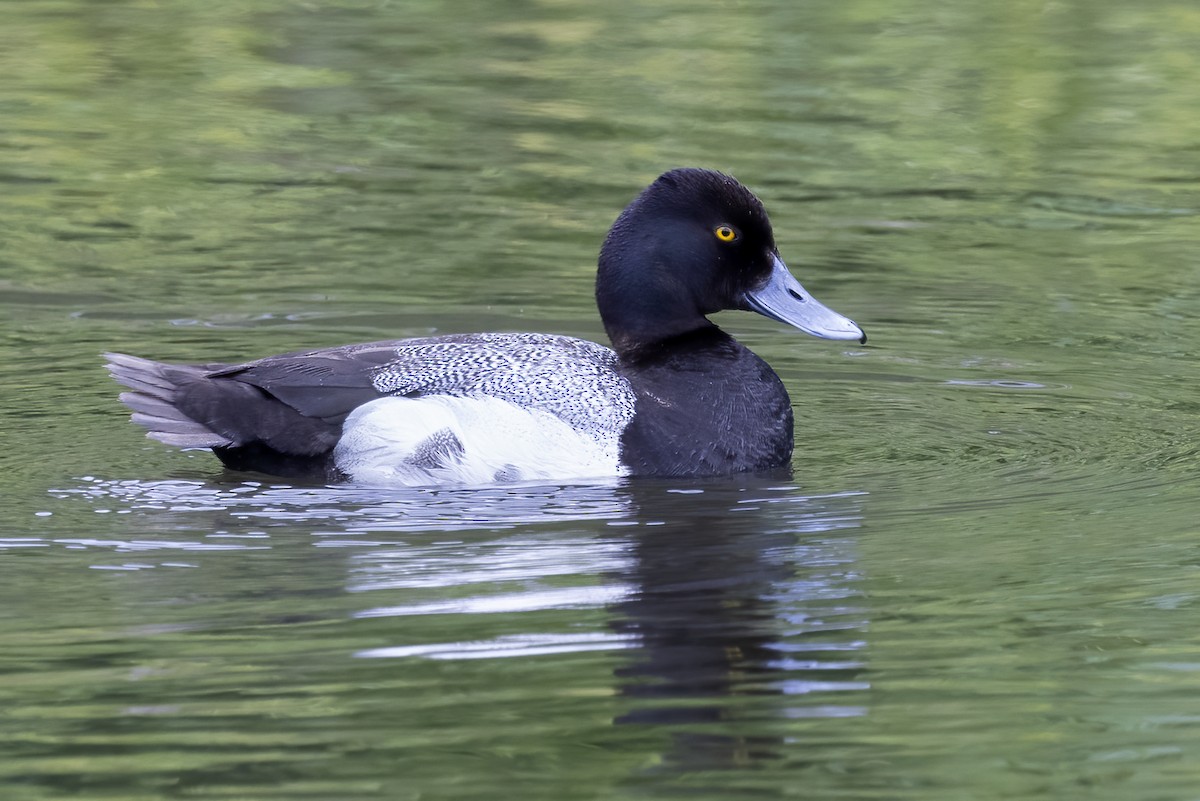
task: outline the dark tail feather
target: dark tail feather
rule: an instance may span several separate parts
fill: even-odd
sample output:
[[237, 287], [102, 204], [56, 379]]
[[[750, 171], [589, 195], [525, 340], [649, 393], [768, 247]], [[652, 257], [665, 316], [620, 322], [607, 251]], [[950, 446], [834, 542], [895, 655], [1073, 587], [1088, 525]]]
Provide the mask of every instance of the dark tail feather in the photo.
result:
[[183, 448], [220, 448], [234, 445], [233, 441], [186, 415], [176, 407], [176, 393], [186, 384], [203, 378], [209, 370], [200, 367], [168, 364], [119, 353], [105, 353], [107, 370], [115, 380], [133, 391], [121, 393], [120, 400], [133, 411], [131, 418], [133, 422], [148, 429], [147, 436], [164, 443]]

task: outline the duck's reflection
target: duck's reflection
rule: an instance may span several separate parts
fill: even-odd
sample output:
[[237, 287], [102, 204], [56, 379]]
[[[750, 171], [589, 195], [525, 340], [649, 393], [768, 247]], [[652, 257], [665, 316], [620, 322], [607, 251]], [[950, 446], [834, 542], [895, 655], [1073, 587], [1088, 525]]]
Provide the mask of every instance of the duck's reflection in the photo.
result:
[[[656, 727], [670, 738], [662, 762], [667, 770], [691, 771], [752, 765], [782, 751], [796, 730], [793, 720], [864, 715], [866, 614], [859, 598], [856, 550], [865, 495], [808, 495], [789, 480], [744, 479], [696, 483], [633, 482], [617, 486], [507, 487], [391, 493], [343, 488], [281, 488], [189, 482], [94, 482], [64, 495], [128, 509], [126, 540], [62, 540], [125, 560], [124, 554], [212, 554], [242, 548], [250, 557], [204, 560], [203, 569], [135, 585], [145, 592], [185, 593], [243, 569], [247, 559], [274, 582], [254, 581], [255, 598], [355, 597], [353, 619], [379, 621], [372, 646], [355, 652], [359, 657], [447, 660], [526, 659], [611, 651], [620, 665], [610, 678], [606, 662], [595, 680], [613, 684], [620, 699], [615, 723]], [[609, 628], [556, 623], [545, 613], [606, 608]], [[517, 695], [532, 705], [543, 689], [514, 680]], [[331, 615], [324, 604], [304, 606], [313, 618]], [[289, 606], [289, 622], [305, 619]], [[286, 569], [264, 569], [284, 559]]]
[[[635, 531], [630, 595], [612, 607], [614, 629], [641, 642], [616, 674], [627, 707], [616, 723], [666, 725], [673, 731], [672, 746], [664, 761], [676, 768], [738, 766], [773, 753], [780, 741], [778, 721], [789, 718], [863, 715], [863, 657], [866, 617], [858, 601], [854, 530], [860, 522], [862, 495], [805, 498], [791, 482], [774, 485], [746, 482], [739, 486], [714, 486], [684, 494], [651, 484], [632, 487], [643, 524]], [[727, 724], [700, 728], [691, 724]]]

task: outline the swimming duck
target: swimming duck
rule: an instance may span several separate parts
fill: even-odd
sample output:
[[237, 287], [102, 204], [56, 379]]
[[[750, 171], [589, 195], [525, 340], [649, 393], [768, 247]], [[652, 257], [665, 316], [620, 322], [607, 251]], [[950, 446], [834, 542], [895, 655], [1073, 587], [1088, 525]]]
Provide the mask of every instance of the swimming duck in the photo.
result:
[[860, 326], [816, 301], [789, 272], [775, 245], [771, 224], [760, 200], [731, 176], [687, 167], [666, 172], [635, 198], [616, 219], [600, 249], [595, 300], [612, 348], [568, 336], [532, 333], [459, 334], [386, 341], [290, 353], [239, 364], [175, 365], [117, 353], [106, 354], [110, 375], [131, 390], [119, 396], [152, 439], [183, 448], [211, 449], [228, 468], [294, 478], [399, 485], [465, 484], [619, 476], [707, 476], [773, 469], [788, 464], [793, 448], [793, 416], [788, 393], [774, 370], [705, 317], [720, 310], [751, 310], [823, 339], [867, 341]]

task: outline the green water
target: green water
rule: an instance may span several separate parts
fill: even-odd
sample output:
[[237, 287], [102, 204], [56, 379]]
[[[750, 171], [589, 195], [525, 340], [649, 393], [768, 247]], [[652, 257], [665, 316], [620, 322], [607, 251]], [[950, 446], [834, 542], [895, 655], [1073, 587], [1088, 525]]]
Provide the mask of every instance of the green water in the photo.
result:
[[[1200, 799], [1200, 145], [1200, 8], [1186, 2], [887, 2], [708, 4], [669, 2], [142, 3], [34, 0], [0, 5], [0, 799], [67, 799], [765, 799]], [[808, 288], [871, 334], [867, 347], [811, 340], [751, 314], [725, 313], [717, 320], [772, 363], [791, 390], [798, 420], [794, 478], [392, 492], [277, 485], [221, 472], [211, 456], [159, 447], [129, 424], [97, 355], [105, 349], [175, 360], [243, 359], [285, 350], [438, 332], [530, 329], [604, 339], [590, 299], [596, 248], [616, 212], [659, 171], [682, 164], [726, 169], [757, 190], [772, 214], [782, 254]]]

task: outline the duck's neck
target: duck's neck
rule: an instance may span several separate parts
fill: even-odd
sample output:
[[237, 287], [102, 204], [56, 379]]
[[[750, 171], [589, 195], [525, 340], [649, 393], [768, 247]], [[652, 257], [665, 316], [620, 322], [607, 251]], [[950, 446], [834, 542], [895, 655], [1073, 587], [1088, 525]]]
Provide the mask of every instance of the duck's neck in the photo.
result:
[[653, 361], [660, 356], [684, 350], [700, 352], [720, 346], [733, 339], [718, 327], [702, 317], [698, 324], [689, 321], [676, 326], [666, 326], [658, 325], [651, 328], [629, 328], [606, 325], [606, 331], [622, 364], [634, 365]]
[[610, 328], [608, 333], [622, 365], [634, 369], [651, 367], [657, 363], [685, 353], [701, 359], [712, 354], [723, 354], [732, 349], [746, 349], [723, 330], [706, 319], [702, 318], [699, 324], [665, 336], [657, 329], [653, 332], [640, 332], [636, 335], [631, 335], [627, 332], [615, 332]]
[[697, 332], [719, 331], [696, 305], [687, 286], [671, 279], [672, 271], [666, 268], [664, 256], [651, 252], [642, 255], [643, 264], [625, 265], [626, 253], [624, 247], [615, 244], [611, 236], [601, 253], [596, 285], [596, 303], [602, 322], [615, 350], [623, 358], [660, 347], [661, 343]]

